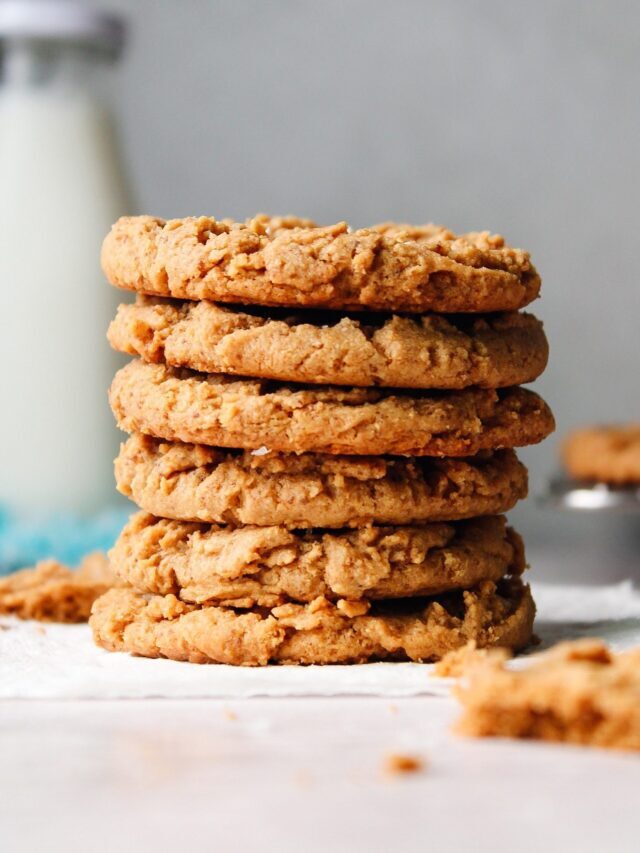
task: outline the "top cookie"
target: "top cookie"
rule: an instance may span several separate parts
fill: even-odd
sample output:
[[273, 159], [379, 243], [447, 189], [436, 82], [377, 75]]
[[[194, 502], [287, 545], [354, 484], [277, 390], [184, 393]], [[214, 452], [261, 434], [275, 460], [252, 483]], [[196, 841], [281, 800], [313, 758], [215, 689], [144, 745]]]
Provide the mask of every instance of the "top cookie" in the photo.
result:
[[109, 281], [116, 286], [148, 294], [196, 300], [207, 299], [230, 303], [317, 307], [359, 310], [385, 310], [409, 312], [487, 312], [517, 310], [531, 302], [539, 294], [540, 280], [527, 252], [507, 246], [502, 237], [483, 232], [458, 235], [433, 224], [419, 227], [385, 224], [351, 232], [345, 222], [319, 228], [306, 220], [260, 217], [241, 223], [201, 216], [166, 221], [149, 216], [120, 218], [107, 236], [102, 247], [102, 266]]

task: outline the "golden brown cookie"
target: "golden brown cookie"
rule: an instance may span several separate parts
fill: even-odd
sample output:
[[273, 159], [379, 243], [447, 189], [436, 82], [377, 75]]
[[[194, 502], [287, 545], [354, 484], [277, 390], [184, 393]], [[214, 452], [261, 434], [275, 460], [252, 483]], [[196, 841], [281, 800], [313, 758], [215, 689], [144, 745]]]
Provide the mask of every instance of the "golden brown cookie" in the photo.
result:
[[615, 485], [625, 485], [640, 484], [640, 424], [590, 427], [576, 430], [567, 436], [562, 449], [562, 457], [568, 474], [577, 479], [598, 481]]
[[483, 232], [458, 236], [439, 226], [426, 226], [413, 233], [404, 226], [380, 226], [351, 232], [345, 222], [325, 227], [297, 227], [298, 221], [261, 217], [241, 223], [196, 217], [166, 221], [149, 216], [123, 217], [115, 223], [102, 248], [102, 266], [109, 281], [116, 286], [153, 295], [234, 303], [415, 312], [484, 312], [518, 310], [537, 297], [541, 281], [526, 252], [506, 246], [502, 237]]
[[330, 600], [387, 599], [434, 595], [448, 590], [471, 587], [483, 580], [497, 580], [506, 574], [521, 574], [525, 567], [523, 543], [517, 533], [507, 527], [504, 515], [459, 522], [395, 527], [366, 527], [344, 532], [311, 531], [295, 533], [279, 525], [228, 527], [167, 520], [143, 512], [132, 516], [110, 553], [111, 565], [120, 579], [137, 590], [162, 595], [173, 593], [186, 602], [248, 608], [259, 606], [274, 607], [289, 601], [310, 602], [322, 596]]
[[457, 692], [465, 710], [457, 729], [462, 733], [473, 736], [489, 736], [537, 739], [612, 748], [640, 750], [640, 647], [617, 655], [610, 652], [603, 642], [594, 638], [559, 644], [522, 671], [512, 671], [506, 668], [502, 660], [489, 657], [466, 671], [470, 681]]
[[392, 394], [375, 389], [280, 385], [258, 380], [234, 380], [219, 374], [202, 374], [134, 360], [117, 373], [110, 391], [110, 404], [120, 427], [127, 432], [140, 432], [171, 440], [254, 450], [262, 448], [295, 453], [310, 451], [344, 454], [393, 454], [447, 456], [469, 456], [476, 452], [538, 443], [554, 429], [554, 418], [545, 403], [535, 393], [517, 387], [499, 391], [472, 389], [456, 392], [445, 392]]
[[452, 592], [435, 598], [372, 603], [341, 600], [334, 604], [321, 597], [310, 604], [286, 604], [276, 608], [239, 611], [229, 608], [186, 604], [173, 595], [151, 596], [126, 588], [112, 590], [95, 602], [90, 621], [96, 643], [110, 651], [125, 651], [147, 657], [162, 657], [199, 663], [213, 662], [238, 665], [265, 665], [271, 662], [298, 664], [356, 663], [371, 660], [399, 660], [434, 661], [473, 638], [479, 646], [505, 646], [517, 649], [525, 647], [530, 641], [535, 608], [529, 589], [517, 578], [508, 578], [496, 583], [486, 581], [469, 591]]
[[548, 346], [541, 323], [530, 314], [512, 313], [482, 317], [463, 315], [448, 317], [433, 314], [414, 317], [359, 315], [363, 319], [325, 312], [309, 312], [290, 316], [273, 308], [266, 314], [225, 307], [209, 301], [183, 302], [139, 296], [135, 304], [121, 304], [107, 334], [113, 348], [148, 361], [201, 371], [315, 384], [456, 389], [472, 386], [495, 388], [531, 382], [541, 374], [547, 364]]
[[73, 570], [52, 559], [42, 561], [33, 568], [26, 568], [0, 579], [0, 614], [9, 614], [25, 619], [56, 622], [82, 622], [88, 619], [93, 601], [109, 589], [113, 584], [115, 579], [105, 555], [97, 552], [86, 557], [78, 569]]
[[527, 495], [527, 471], [511, 449], [464, 459], [333, 456], [326, 454], [251, 453], [176, 442], [171, 443], [136, 433], [123, 444], [115, 465], [117, 489], [149, 513], [168, 518], [229, 524], [282, 525], [292, 528], [335, 528], [364, 526], [368, 524], [402, 524], [460, 519], [506, 512]]

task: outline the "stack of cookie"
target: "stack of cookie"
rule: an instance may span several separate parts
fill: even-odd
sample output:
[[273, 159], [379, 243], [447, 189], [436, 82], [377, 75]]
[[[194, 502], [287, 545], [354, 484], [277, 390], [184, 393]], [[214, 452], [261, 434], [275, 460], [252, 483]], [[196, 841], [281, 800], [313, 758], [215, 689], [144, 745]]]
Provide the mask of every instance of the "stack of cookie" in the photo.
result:
[[260, 216], [243, 224], [203, 217], [165, 222], [148, 216], [118, 221], [103, 244], [103, 267], [112, 285], [139, 292], [135, 304], [121, 305], [108, 333], [113, 348], [138, 357], [117, 373], [109, 397], [119, 426], [131, 434], [115, 464], [118, 488], [142, 507], [123, 530], [110, 558], [122, 584], [95, 602], [91, 621], [96, 641], [107, 649], [200, 662], [241, 664], [362, 662], [370, 659], [432, 661], [472, 639], [479, 646], [524, 647], [530, 639], [535, 608], [528, 587], [519, 579], [525, 565], [521, 540], [501, 515], [527, 494], [527, 474], [512, 448], [542, 441], [554, 428], [552, 413], [536, 393], [517, 387], [538, 377], [547, 363], [547, 343], [539, 320], [518, 310], [538, 296], [540, 280], [527, 254], [484, 232], [457, 236], [442, 228], [383, 225], [351, 232], [345, 224], [318, 228], [308, 221]]

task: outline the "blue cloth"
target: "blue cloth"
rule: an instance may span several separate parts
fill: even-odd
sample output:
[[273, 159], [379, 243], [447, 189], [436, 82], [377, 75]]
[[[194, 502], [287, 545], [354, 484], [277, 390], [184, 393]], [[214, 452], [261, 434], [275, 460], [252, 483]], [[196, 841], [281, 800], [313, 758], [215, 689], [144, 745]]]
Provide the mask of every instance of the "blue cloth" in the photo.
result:
[[39, 560], [52, 557], [70, 566], [76, 566], [86, 554], [96, 550], [109, 550], [133, 508], [124, 504], [112, 506], [90, 516], [69, 513], [35, 514], [18, 514], [11, 512], [5, 507], [0, 507], [0, 576], [16, 569], [32, 565]]

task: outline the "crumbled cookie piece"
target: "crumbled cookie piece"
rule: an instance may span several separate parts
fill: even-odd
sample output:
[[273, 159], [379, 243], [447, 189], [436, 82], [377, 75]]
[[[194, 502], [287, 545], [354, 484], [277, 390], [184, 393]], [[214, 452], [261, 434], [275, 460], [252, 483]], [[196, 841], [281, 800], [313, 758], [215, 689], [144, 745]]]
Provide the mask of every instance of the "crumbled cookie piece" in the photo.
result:
[[114, 579], [106, 555], [98, 552], [86, 557], [78, 569], [72, 570], [53, 559], [41, 561], [33, 568], [22, 569], [0, 580], [0, 613], [14, 615], [24, 619], [57, 622], [82, 622], [89, 618], [93, 602], [113, 585]]
[[630, 750], [640, 750], [640, 647], [616, 655], [599, 639], [585, 639], [580, 641], [561, 643], [535, 660], [523, 670], [508, 670], [503, 661], [487, 658], [468, 671], [468, 682], [457, 689], [457, 695], [465, 709], [456, 729], [462, 734], [479, 737], [491, 736], [534, 739]]
[[484, 648], [478, 648], [475, 640], [471, 640], [459, 649], [453, 650], [436, 663], [433, 670], [433, 675], [437, 677], [457, 678], [461, 677], [471, 668], [475, 666], [480, 662], [489, 659], [499, 661], [507, 661], [511, 655], [509, 650], [505, 648], [488, 649]]

